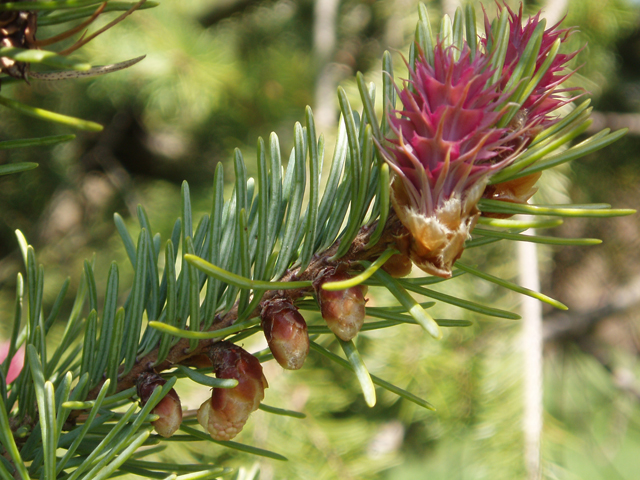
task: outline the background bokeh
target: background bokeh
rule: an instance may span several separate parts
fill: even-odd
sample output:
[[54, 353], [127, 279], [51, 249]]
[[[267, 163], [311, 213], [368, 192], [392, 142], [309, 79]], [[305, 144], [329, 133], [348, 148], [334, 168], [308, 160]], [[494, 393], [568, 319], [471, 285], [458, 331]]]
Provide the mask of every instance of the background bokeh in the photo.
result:
[[[257, 138], [277, 132], [284, 152], [291, 148], [294, 122], [303, 120], [305, 105], [311, 105], [329, 146], [336, 130], [335, 86], [343, 85], [356, 103], [355, 72], [381, 85], [380, 59], [385, 48], [392, 51], [399, 77], [418, 16], [415, 0], [282, 0], [166, 1], [156, 8], [136, 13], [92, 42], [76, 56], [103, 65], [146, 54], [146, 60], [130, 69], [97, 79], [5, 85], [1, 93], [25, 103], [100, 122], [106, 127], [102, 134], [80, 133], [75, 141], [57, 146], [0, 152], [0, 163], [36, 161], [38, 169], [0, 179], [0, 335], [8, 335], [16, 274], [22, 266], [13, 230], [20, 229], [35, 248], [47, 276], [44, 302], [50, 306], [66, 276], [77, 287], [84, 260], [95, 257], [97, 278], [104, 282], [112, 259], [121, 265], [121, 286], [133, 275], [111, 218], [115, 211], [122, 215], [136, 234], [136, 205], [144, 204], [154, 229], [166, 239], [180, 210], [180, 184], [189, 181], [197, 218], [209, 210], [214, 167], [221, 161], [232, 179], [233, 148], [241, 148], [251, 176]], [[247, 456], [205, 443], [187, 446], [177, 443], [160, 455], [176, 461], [218, 461], [221, 465], [260, 469], [261, 479], [524, 479], [521, 323], [499, 320], [440, 306], [436, 317], [472, 319], [473, 327], [449, 330], [440, 344], [409, 326], [359, 335], [358, 346], [371, 372], [428, 399], [438, 410], [432, 413], [380, 390], [378, 406], [367, 409], [353, 375], [311, 353], [303, 371], [285, 372], [274, 362], [264, 364], [270, 384], [265, 403], [306, 412], [304, 421], [255, 412], [238, 441], [284, 453], [290, 460], [284, 463]], [[571, 308], [562, 314], [545, 309], [543, 476], [552, 479], [636, 479], [640, 459], [640, 254], [640, 216], [607, 219], [576, 219], [566, 222], [554, 235], [603, 238], [603, 246], [539, 248], [542, 290]], [[620, 208], [636, 208], [640, 203], [640, 3], [629, 0], [551, 0], [525, 3], [526, 12], [544, 11], [578, 27], [569, 47], [582, 50], [574, 61], [573, 85], [583, 85], [594, 106], [592, 133], [603, 128], [631, 127], [628, 136], [609, 148], [544, 176], [537, 202], [605, 202]], [[463, 276], [437, 287], [450, 294], [517, 311], [521, 299], [490, 284]], [[498, 247], [466, 252], [464, 259], [508, 280], [516, 278], [515, 246], [502, 242]], [[2, 112], [0, 140], [64, 133], [69, 129]], [[177, 388], [185, 404], [196, 409], [208, 392], [182, 381]], [[454, 0], [426, 2], [433, 21], [457, 8]], [[393, 300], [372, 288], [369, 304], [388, 305]], [[264, 348], [257, 338], [247, 342], [248, 349]], [[491, 16], [496, 6], [486, 1]]]

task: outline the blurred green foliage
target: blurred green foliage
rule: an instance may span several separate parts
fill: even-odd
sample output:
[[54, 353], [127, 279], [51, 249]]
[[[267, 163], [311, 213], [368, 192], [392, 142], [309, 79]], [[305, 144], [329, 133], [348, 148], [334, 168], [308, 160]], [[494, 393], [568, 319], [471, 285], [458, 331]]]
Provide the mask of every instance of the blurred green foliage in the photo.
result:
[[[13, 230], [19, 227], [35, 247], [53, 285], [70, 276], [75, 286], [85, 258], [95, 255], [97, 278], [104, 279], [111, 260], [127, 263], [111, 218], [114, 211], [135, 219], [135, 204], [144, 203], [154, 228], [166, 238], [179, 211], [179, 184], [185, 179], [191, 183], [195, 212], [207, 212], [213, 171], [219, 161], [229, 168], [233, 148], [240, 147], [248, 159], [253, 155], [257, 138], [276, 130], [286, 150], [291, 144], [293, 122], [302, 120], [305, 105], [314, 103], [314, 85], [322, 67], [315, 55], [313, 41], [314, 1], [192, 0], [188, 2], [163, 2], [159, 7], [131, 17], [82, 49], [93, 64], [106, 64], [145, 54], [147, 59], [131, 69], [91, 80], [5, 85], [2, 91], [23, 102], [102, 123], [106, 128], [102, 134], [80, 133], [76, 141], [58, 146], [0, 152], [0, 163], [37, 161], [40, 168], [0, 179], [0, 312], [9, 311], [20, 261]], [[272, 361], [265, 365], [270, 383], [265, 403], [308, 413], [305, 420], [256, 413], [238, 440], [287, 455], [289, 462], [266, 461], [208, 445], [184, 446], [178, 442], [162, 455], [246, 467], [258, 460], [263, 478], [346, 479], [506, 479], [523, 478], [521, 360], [518, 322], [485, 319], [451, 307], [434, 313], [437, 317], [471, 319], [474, 327], [448, 330], [445, 341], [436, 343], [413, 325], [359, 335], [358, 345], [371, 372], [428, 399], [439, 411], [430, 412], [383, 392], [375, 409], [367, 408], [351, 372], [338, 370], [323, 358], [312, 354], [301, 372], [284, 372]], [[624, 313], [601, 328], [551, 344], [547, 350], [545, 380], [546, 406], [543, 454], [546, 478], [635, 479], [640, 445], [639, 395], [620, 388], [613, 373], [621, 367], [638, 376], [638, 342], [625, 339], [626, 328], [638, 335], [638, 315]], [[637, 67], [640, 30], [638, 7], [622, 0], [571, 0], [565, 24], [580, 27], [572, 41], [583, 48], [575, 62], [583, 65], [573, 82], [585, 83], [598, 109], [640, 114], [640, 71]], [[596, 253], [573, 247], [542, 251], [544, 291], [582, 313], [579, 287], [594, 295], [638, 275], [639, 221], [635, 218], [568, 222], [565, 232], [605, 238], [605, 245]], [[392, 47], [406, 52], [417, 16], [414, 2], [401, 0], [361, 1], [341, 1], [336, 22], [336, 48], [331, 58], [345, 78], [359, 70], [378, 83], [382, 50]], [[632, 136], [550, 179], [548, 195], [570, 195], [577, 202], [610, 202], [621, 208], [635, 208], [640, 200], [638, 138]], [[505, 308], [517, 308], [518, 298], [480, 280], [462, 277], [446, 284], [447, 293]], [[3, 112], [1, 140], [66, 133], [64, 129]], [[466, 252], [464, 259], [513, 280], [517, 268], [505, 253], [509, 244], [482, 253]], [[187, 384], [179, 388], [183, 401], [195, 409], [207, 393]], [[588, 285], [572, 283], [584, 273], [587, 264], [602, 276]], [[382, 305], [392, 301], [372, 289], [369, 304]], [[440, 2], [427, 2], [434, 19], [442, 12]], [[337, 343], [326, 338], [324, 346], [337, 352]], [[51, 303], [57, 292], [45, 292], [45, 302]], [[533, 11], [544, 5], [533, 1], [526, 9]]]

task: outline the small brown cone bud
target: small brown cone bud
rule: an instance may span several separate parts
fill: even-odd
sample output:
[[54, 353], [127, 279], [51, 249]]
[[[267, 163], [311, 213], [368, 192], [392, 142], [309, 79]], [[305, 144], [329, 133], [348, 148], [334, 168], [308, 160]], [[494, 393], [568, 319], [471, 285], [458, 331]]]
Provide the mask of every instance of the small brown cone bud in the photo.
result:
[[[158, 415], [160, 418], [152, 423], [157, 433], [166, 438], [171, 437], [180, 427], [182, 420], [182, 409], [179, 397], [174, 389], [171, 389], [167, 395], [154, 407], [151, 413]], [[137, 392], [142, 406], [148, 401], [156, 386], [163, 386], [167, 381], [155, 373], [142, 373], [138, 378], [137, 387]]]
[[180, 365], [189, 366], [196, 368], [212, 368], [212, 364], [211, 360], [208, 355], [203, 354], [199, 354], [190, 357], [187, 359], [180, 362]]
[[[543, 172], [538, 172], [512, 180], [487, 186], [481, 198], [499, 200], [513, 203], [524, 204], [536, 193], [537, 189], [534, 185], [540, 177]], [[513, 216], [512, 214], [507, 214], [487, 212], [483, 212], [482, 216], [493, 218], [509, 218]]]
[[261, 324], [270, 349], [277, 362], [284, 368], [290, 370], [301, 369], [309, 352], [309, 339], [306, 322], [295, 306], [287, 299], [282, 298], [266, 302], [261, 312]]
[[241, 348], [229, 342], [220, 342], [211, 347], [210, 354], [214, 367], [214, 372], [217, 378], [232, 379], [237, 379], [239, 383], [236, 387], [229, 389], [213, 388], [212, 397], [203, 403], [197, 413], [198, 422], [207, 430], [214, 440], [231, 440], [241, 431], [250, 414], [257, 409], [264, 396], [264, 389], [269, 386], [263, 374], [261, 364], [256, 358]]
[[366, 287], [360, 285], [337, 291], [325, 290], [321, 288], [324, 283], [346, 280], [352, 277], [343, 272], [335, 272], [320, 275], [314, 282], [314, 286], [321, 313], [329, 328], [334, 334], [344, 341], [348, 341], [354, 338], [360, 330], [364, 322], [365, 314], [365, 299]]
[[405, 255], [401, 254], [397, 254], [390, 257], [384, 264], [381, 268], [394, 278], [401, 278], [406, 276], [410, 274], [412, 269], [412, 263], [409, 257]]

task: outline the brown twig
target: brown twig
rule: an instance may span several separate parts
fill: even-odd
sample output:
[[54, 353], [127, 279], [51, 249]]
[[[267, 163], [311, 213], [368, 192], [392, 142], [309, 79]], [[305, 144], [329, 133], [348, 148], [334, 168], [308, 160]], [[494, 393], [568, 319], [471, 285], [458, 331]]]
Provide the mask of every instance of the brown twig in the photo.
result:
[[61, 55], [67, 55], [80, 48], [102, 33], [114, 26], [123, 20], [128, 16], [141, 7], [147, 0], [140, 0], [137, 4], [114, 20], [103, 27], [88, 37], [84, 39], [84, 35], [80, 40], [70, 47], [58, 53]]
[[84, 28], [88, 26], [102, 13], [104, 9], [107, 5], [106, 1], [99, 6], [89, 19], [66, 31], [54, 36], [47, 39], [41, 40], [33, 40], [30, 44], [31, 47], [36, 47], [36, 48], [48, 46], [58, 42], [66, 39], [70, 37]]

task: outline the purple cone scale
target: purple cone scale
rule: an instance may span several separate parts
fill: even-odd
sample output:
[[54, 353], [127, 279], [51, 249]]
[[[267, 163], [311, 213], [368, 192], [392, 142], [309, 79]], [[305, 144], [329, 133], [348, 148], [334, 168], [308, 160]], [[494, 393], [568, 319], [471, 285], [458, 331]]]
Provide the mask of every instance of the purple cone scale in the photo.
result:
[[[522, 16], [500, 6], [499, 14], [508, 14], [512, 36], [502, 70], [494, 70], [493, 52], [487, 53], [487, 40], [479, 39], [479, 49], [474, 56], [465, 41], [461, 48], [446, 45], [440, 41], [434, 47], [432, 64], [421, 53], [409, 70], [409, 78], [398, 92], [403, 108], [392, 113], [388, 119], [393, 134], [380, 149], [394, 174], [391, 187], [391, 202], [398, 218], [404, 227], [397, 232], [396, 247], [424, 272], [446, 278], [450, 277], [452, 265], [462, 254], [464, 245], [480, 214], [476, 205], [485, 192], [489, 178], [511, 164], [518, 154], [527, 146], [539, 130], [555, 122], [552, 112], [569, 100], [556, 95], [558, 86], [567, 76], [558, 74], [570, 56], [557, 55], [531, 95], [527, 97], [511, 120], [500, 123], [503, 116], [513, 109], [512, 89], [504, 90], [539, 20], [537, 16], [521, 27]], [[540, 68], [553, 44], [559, 38], [562, 42], [571, 31], [554, 28], [544, 32], [534, 74]], [[518, 185], [518, 195], [523, 198], [535, 191], [531, 186]], [[486, 34], [491, 37], [490, 25]]]
[[[574, 72], [566, 70], [566, 65], [578, 52], [565, 54], [557, 54], [536, 86], [523, 103], [516, 119], [521, 122], [522, 142], [524, 147], [542, 130], [557, 121], [557, 109], [576, 99], [580, 94], [573, 96], [565, 95], [569, 92], [579, 91], [579, 88], [557, 88]], [[506, 52], [503, 70], [507, 73], [505, 79], [511, 75], [521, 58], [535, 30], [541, 22], [540, 13], [524, 21], [522, 4], [517, 14], [507, 6], [498, 4], [499, 14], [508, 14], [510, 36]], [[534, 186], [542, 173], [538, 172], [527, 176], [488, 186], [483, 195], [483, 198], [519, 203], [526, 203], [537, 190]], [[557, 41], [564, 43], [574, 31], [574, 28], [559, 29], [559, 23], [544, 31], [535, 64], [534, 75], [538, 73], [553, 45]], [[480, 42], [487, 48], [487, 39], [494, 39], [491, 23], [485, 11], [484, 21], [487, 34]], [[511, 215], [485, 213], [484, 216], [506, 218]]]
[[[557, 54], [533, 91], [522, 104], [521, 109], [524, 127], [531, 135], [553, 123], [558, 118], [554, 113], [559, 107], [573, 101], [575, 97], [562, 96], [561, 93], [579, 90], [578, 88], [561, 89], [557, 87], [567, 79], [573, 72], [566, 73], [566, 64], [579, 52], [573, 52], [566, 54]], [[523, 7], [521, 3], [518, 13], [514, 12], [507, 4], [503, 5], [497, 4], [499, 15], [508, 15], [510, 36], [505, 55], [503, 71], [503, 81], [508, 80], [513, 72], [524, 53], [528, 43], [541, 21], [539, 13], [525, 21], [523, 17]], [[539, 71], [554, 43], [558, 40], [562, 43], [566, 41], [573, 32], [573, 28], [559, 29], [559, 23], [544, 31], [541, 42], [540, 49], [537, 55], [534, 74]], [[487, 48], [487, 39], [494, 39], [491, 23], [485, 10], [484, 18], [486, 37], [480, 41]]]

